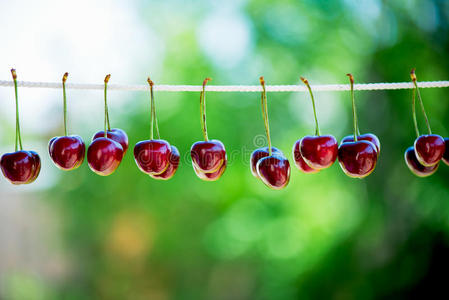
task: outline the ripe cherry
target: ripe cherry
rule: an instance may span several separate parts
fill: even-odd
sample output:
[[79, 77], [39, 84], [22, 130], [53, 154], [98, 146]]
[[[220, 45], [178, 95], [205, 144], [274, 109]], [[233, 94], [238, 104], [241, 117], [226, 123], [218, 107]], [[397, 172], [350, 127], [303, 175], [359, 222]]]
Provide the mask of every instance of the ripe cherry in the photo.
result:
[[319, 169], [315, 169], [309, 166], [305, 161], [300, 151], [300, 144], [302, 139], [298, 139], [295, 143], [292, 150], [295, 163], [296, 167], [302, 172], [311, 174], [316, 173], [320, 171]]
[[[375, 135], [371, 133], [366, 133], [368, 134], [358, 134], [357, 136], [357, 140], [363, 140], [368, 141], [375, 145], [378, 155], [380, 154], [380, 142], [379, 138]], [[350, 142], [354, 142], [354, 137], [353, 135], [349, 135], [347, 136], [346, 136], [342, 139], [341, 144], [343, 143]]]
[[179, 165], [180, 159], [180, 154], [178, 150], [175, 146], [171, 146], [171, 152], [169, 162], [169, 164], [166, 170], [162, 173], [157, 175], [151, 174], [149, 175], [153, 178], [163, 180], [167, 180], [173, 177], [177, 170]]
[[0, 160], [0, 167], [4, 176], [13, 184], [17, 185], [24, 184], [28, 184], [34, 182], [40, 173], [41, 165], [41, 161], [39, 156], [36, 152], [23, 150], [20, 128], [19, 115], [17, 76], [15, 69], [11, 69], [11, 73], [13, 78], [15, 91], [16, 115], [15, 152], [3, 154]]
[[85, 154], [85, 145], [81, 137], [77, 135], [72, 135], [68, 136], [67, 129], [67, 105], [65, 85], [68, 75], [68, 73], [65, 73], [62, 80], [63, 92], [63, 104], [64, 126], [64, 136], [54, 137], [50, 140], [49, 145], [49, 154], [55, 165], [59, 168], [63, 170], [72, 170], [77, 168], [81, 165], [84, 160]]
[[442, 160], [445, 164], [449, 166], [449, 138], [445, 138], [444, 141], [445, 139], [445, 152], [442, 158]]
[[[206, 104], [205, 87], [210, 78], [206, 78], [203, 82], [202, 89], [200, 96], [200, 101], [201, 123], [204, 139], [204, 141], [200, 141], [193, 144], [191, 148], [191, 152], [192, 164], [195, 172], [200, 179], [211, 181], [210, 179], [216, 180], [220, 178], [226, 168], [227, 157], [225, 148], [222, 142], [218, 140], [209, 140], [207, 132], [206, 115]], [[204, 175], [209, 174], [211, 175]]]
[[[259, 160], [270, 155], [268, 147], [262, 147], [264, 148], [259, 148], [253, 151], [250, 159], [251, 171], [253, 175], [254, 176], [258, 178], [259, 174], [257, 173], [257, 169], [256, 167]], [[274, 147], [271, 147], [272, 153], [275, 154], [281, 154], [283, 157], [283, 153], [278, 149]]]
[[429, 176], [433, 174], [437, 171], [439, 165], [438, 163], [432, 166], [428, 167], [425, 166], [421, 164], [417, 158], [414, 147], [412, 146], [405, 151], [404, 158], [406, 163], [408, 167], [412, 173], [419, 177], [425, 177]]

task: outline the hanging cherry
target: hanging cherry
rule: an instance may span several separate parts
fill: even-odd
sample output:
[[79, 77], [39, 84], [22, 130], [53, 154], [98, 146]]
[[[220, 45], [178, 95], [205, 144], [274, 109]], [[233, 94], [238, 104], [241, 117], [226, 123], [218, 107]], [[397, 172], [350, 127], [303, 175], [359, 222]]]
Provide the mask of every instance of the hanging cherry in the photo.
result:
[[[150, 106], [151, 110], [150, 123], [150, 140], [141, 141], [136, 144], [134, 148], [134, 157], [137, 165], [141, 171], [156, 179], [167, 180], [174, 176], [179, 164], [180, 157], [179, 152], [176, 147], [170, 145], [167, 141], [160, 139], [159, 129], [156, 115], [153, 91], [153, 86], [154, 84], [149, 77], [148, 82], [150, 86]], [[158, 139], [154, 139], [154, 123], [155, 125]]]
[[315, 135], [313, 136], [308, 135], [298, 140], [293, 147], [293, 154], [296, 165], [301, 172], [308, 173], [315, 173], [322, 169], [330, 167], [336, 161], [338, 150], [338, 143], [334, 136], [330, 135], [320, 135], [319, 127], [313, 93], [311, 88], [307, 79], [301, 77], [301, 79], [308, 89], [311, 97], [315, 121]]
[[[267, 100], [266, 93], [265, 81], [263, 77], [260, 77], [260, 82], [262, 87], [261, 102], [262, 112], [268, 144], [268, 147], [260, 148], [253, 151], [250, 161], [253, 175], [261, 179], [264, 184], [273, 189], [279, 190], [284, 188], [288, 185], [290, 178], [290, 163], [281, 151], [271, 146], [271, 141], [269, 125]], [[254, 168], [257, 172], [255, 175]]]
[[206, 78], [203, 82], [202, 89], [200, 96], [200, 104], [201, 124], [203, 133], [204, 141], [198, 141], [192, 145], [191, 150], [192, 165], [196, 174], [200, 179], [208, 181], [214, 181], [219, 179], [225, 171], [227, 163], [227, 157], [224, 145], [220, 140], [208, 140], [206, 117], [206, 98], [205, 87], [210, 78]]
[[444, 141], [445, 139], [445, 152], [442, 158], [442, 160], [445, 164], [449, 166], [449, 138], [445, 138]]
[[104, 106], [105, 110], [104, 131], [100, 131], [95, 134], [92, 139], [92, 142], [88, 148], [87, 155], [88, 164], [92, 171], [101, 176], [107, 176], [113, 173], [120, 164], [125, 153], [128, 147], [128, 138], [125, 132], [120, 129], [111, 129], [109, 119], [107, 101], [107, 85], [111, 75], [106, 75], [104, 82]]
[[359, 134], [353, 85], [354, 85], [354, 77], [350, 74], [346, 74], [349, 78], [351, 87], [352, 108], [353, 114], [353, 137], [341, 143], [338, 149], [338, 157], [339, 163], [342, 169], [348, 177], [361, 178], [366, 177], [374, 171], [377, 161], [380, 148], [380, 143], [377, 142], [378, 146], [376, 146], [376, 142], [372, 142], [370, 139], [374, 137], [378, 141], [377, 137], [372, 134], [364, 135], [361, 139]]
[[0, 166], [3, 174], [11, 183], [16, 185], [33, 183], [39, 175], [41, 167], [41, 163], [39, 155], [33, 151], [27, 151], [23, 150], [20, 128], [19, 115], [18, 93], [17, 82], [17, 75], [15, 69], [11, 69], [11, 72], [14, 84], [15, 95], [16, 117], [15, 146], [15, 152], [3, 154], [0, 160]]
[[64, 131], [64, 136], [53, 137], [49, 143], [49, 152], [50, 156], [54, 163], [57, 167], [63, 170], [72, 170], [77, 168], [83, 163], [85, 155], [85, 145], [81, 137], [77, 135], [72, 135], [68, 136], [67, 123], [67, 105], [65, 85], [68, 75], [68, 73], [65, 73], [62, 78], [63, 96], [63, 109]]

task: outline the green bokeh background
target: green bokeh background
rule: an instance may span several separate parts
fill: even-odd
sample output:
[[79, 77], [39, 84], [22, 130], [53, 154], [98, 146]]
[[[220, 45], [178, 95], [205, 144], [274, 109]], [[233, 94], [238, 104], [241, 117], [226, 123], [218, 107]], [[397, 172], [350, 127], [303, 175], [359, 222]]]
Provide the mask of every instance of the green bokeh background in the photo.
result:
[[[61, 228], [59, 246], [71, 262], [70, 273], [57, 280], [49, 280], [39, 274], [19, 271], [6, 274], [3, 283], [5, 299], [353, 299], [402, 298], [429, 294], [440, 287], [435, 268], [448, 265], [449, 235], [449, 167], [442, 164], [435, 175], [422, 179], [411, 174], [403, 160], [404, 150], [413, 144], [415, 137], [411, 115], [411, 90], [356, 92], [361, 132], [373, 132], [381, 139], [382, 151], [375, 173], [362, 180], [347, 178], [337, 164], [315, 175], [302, 175], [293, 165], [290, 185], [282, 191], [272, 191], [251, 175], [248, 162], [256, 137], [264, 134], [259, 93], [207, 93], [208, 136], [223, 141], [228, 152], [229, 166], [222, 178], [214, 183], [200, 181], [194, 174], [188, 153], [191, 145], [202, 138], [199, 115], [199, 93], [155, 93], [162, 137], [180, 149], [182, 160], [176, 176], [167, 182], [156, 181], [137, 170], [131, 150], [137, 142], [148, 138], [148, 94], [133, 93], [131, 106], [124, 111], [114, 107], [114, 92], [110, 93], [109, 106], [112, 126], [124, 129], [130, 138], [130, 149], [116, 173], [108, 177], [95, 176], [85, 164], [76, 171], [58, 174], [58, 183], [48, 190], [38, 192], [38, 196], [56, 210]], [[197, 41], [197, 22], [206, 15], [207, 1], [138, 2], [142, 18], [159, 33], [166, 35], [163, 71], [152, 77], [156, 82], [198, 84], [207, 76], [213, 78], [212, 84], [258, 84], [258, 77], [263, 75], [268, 84], [299, 84], [299, 76], [306, 76], [311, 83], [347, 83], [346, 73], [353, 73], [357, 82], [387, 82], [408, 81], [410, 68], [417, 67], [418, 80], [443, 80], [449, 78], [449, 2], [440, 0], [422, 1], [362, 1], [358, 3], [340, 0], [318, 1], [278, 1], [252, 0], [238, 6], [239, 13], [250, 24], [252, 49], [249, 55], [236, 66], [221, 67], [203, 53]], [[307, 93], [268, 93], [268, 102], [273, 145], [281, 149], [292, 163], [291, 148], [297, 139], [314, 132], [311, 104]], [[334, 134], [338, 140], [351, 132], [351, 108], [349, 92], [316, 92], [316, 98], [322, 133]], [[447, 89], [423, 89], [422, 93], [433, 131], [443, 136], [449, 136], [449, 105]], [[152, 66], [142, 65], [140, 72], [144, 78]], [[426, 132], [423, 120], [419, 114], [421, 132]], [[83, 129], [93, 133], [95, 128]]]

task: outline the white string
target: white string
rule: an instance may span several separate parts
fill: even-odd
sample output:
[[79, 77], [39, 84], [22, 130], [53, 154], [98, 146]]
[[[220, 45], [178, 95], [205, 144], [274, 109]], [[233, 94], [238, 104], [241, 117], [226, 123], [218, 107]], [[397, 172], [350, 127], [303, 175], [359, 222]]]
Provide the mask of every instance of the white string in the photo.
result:
[[[354, 84], [354, 90], [384, 90], [411, 89], [414, 87], [412, 82], [400, 82], [396, 83], [378, 83]], [[262, 92], [261, 85], [206, 85], [206, 91], [217, 92]], [[202, 92], [202, 85], [166, 85], [162, 84], [153, 86], [154, 91], [179, 92]], [[266, 92], [304, 92], [308, 89], [303, 85], [266, 85]], [[57, 89], [62, 88], [62, 84], [54, 82], [40, 82], [18, 81], [18, 86], [28, 88], [44, 88]], [[325, 84], [321, 85], [311, 85], [312, 91], [346, 91], [350, 90], [350, 84]], [[145, 91], [149, 90], [149, 85], [130, 85], [108, 84], [108, 90], [139, 91]], [[89, 84], [67, 83], [66, 89], [91, 90], [104, 90], [104, 84]], [[418, 83], [419, 88], [438, 88], [449, 87], [449, 81], [423, 81]], [[13, 87], [13, 81], [6, 81], [0, 80], [0, 87]]]

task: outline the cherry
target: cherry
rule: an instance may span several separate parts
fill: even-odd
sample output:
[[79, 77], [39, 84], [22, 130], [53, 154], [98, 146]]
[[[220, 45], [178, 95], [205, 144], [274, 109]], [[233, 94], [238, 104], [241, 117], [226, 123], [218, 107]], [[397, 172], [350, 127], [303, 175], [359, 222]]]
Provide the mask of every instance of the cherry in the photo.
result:
[[449, 138], [446, 138], [444, 139], [445, 143], [445, 152], [442, 158], [442, 160], [445, 164], [449, 166]]
[[[120, 164], [128, 146], [128, 138], [125, 132], [120, 129], [115, 129], [111, 130], [110, 126], [107, 102], [107, 86], [111, 75], [107, 74], [104, 80], [104, 101], [105, 111], [104, 130], [96, 133], [93, 137], [90, 145], [88, 149], [87, 157], [89, 166], [97, 175], [108, 176], [114, 172]], [[99, 133], [104, 134], [100, 137]]]
[[[261, 158], [269, 156], [269, 151], [268, 147], [262, 147], [264, 148], [259, 148], [253, 151], [251, 155], [250, 161], [251, 167], [251, 171], [254, 177], [259, 177], [256, 166], [258, 162]], [[283, 153], [278, 149], [274, 147], [271, 147], [272, 151], [274, 154], [278, 154], [283, 155]]]
[[416, 156], [419, 162], [424, 166], [429, 167], [439, 163], [443, 156], [445, 152], [445, 141], [441, 136], [433, 134], [427, 135], [422, 135], [418, 137], [415, 141], [414, 146]]
[[[201, 124], [203, 133], [204, 141], [195, 142], [192, 146], [190, 152], [192, 160], [192, 164], [195, 172], [199, 178], [207, 181], [216, 180], [220, 178], [226, 168], [227, 157], [225, 148], [222, 142], [218, 140], [209, 140], [207, 132], [206, 115], [206, 102], [205, 87], [210, 78], [206, 78], [203, 82], [202, 89], [200, 96], [200, 102]], [[209, 174], [211, 175], [204, 175]]]
[[[156, 179], [167, 180], [173, 177], [177, 170], [179, 165], [180, 159], [180, 154], [178, 150], [175, 146], [171, 146], [171, 152], [168, 166], [166, 170], [162, 173], [157, 175], [151, 174], [150, 175], [151, 177]], [[208, 175], [212, 174], [213, 173], [209, 173]]]
[[171, 155], [171, 148], [169, 143], [163, 140], [155, 140], [151, 140], [141, 141], [136, 144], [134, 148], [134, 155], [136, 163], [141, 171], [147, 174], [151, 174], [155, 175], [162, 174], [168, 168]]
[[67, 106], [65, 84], [69, 73], [65, 73], [62, 80], [63, 90], [63, 105], [64, 125], [64, 129], [65, 135], [60, 137], [54, 137], [50, 140], [49, 145], [49, 152], [50, 156], [54, 163], [57, 167], [63, 170], [72, 170], [77, 168], [81, 165], [84, 160], [85, 154], [85, 145], [81, 137], [76, 135], [68, 136], [67, 131]]
[[309, 166], [305, 161], [300, 151], [300, 144], [302, 139], [299, 139], [294, 145], [292, 150], [295, 163], [298, 169], [304, 173], [308, 173], [310, 174], [319, 172], [319, 169], [315, 169]]
[[405, 161], [408, 167], [412, 173], [419, 177], [425, 177], [429, 176], [433, 174], [437, 171], [439, 165], [438, 163], [432, 166], [427, 167], [427, 166], [422, 165], [417, 158], [414, 147], [412, 146], [406, 149], [404, 156], [405, 160]]
[[15, 152], [3, 154], [0, 159], [0, 167], [4, 176], [13, 184], [17, 185], [24, 184], [28, 184], [34, 182], [37, 178], [40, 172], [41, 166], [41, 161], [39, 156], [36, 152], [23, 150], [20, 128], [19, 115], [17, 76], [15, 69], [11, 69], [11, 73], [13, 78], [15, 93], [16, 115]]
[[354, 93], [353, 84], [354, 86], [354, 79], [351, 74], [347, 74], [350, 80], [351, 88], [352, 107], [353, 113], [354, 131], [352, 141], [344, 141], [347, 140], [352, 140], [348, 138], [344, 138], [338, 149], [338, 157], [339, 163], [344, 173], [350, 177], [357, 178], [364, 178], [373, 172], [377, 163], [377, 161], [380, 149], [380, 141], [378, 145], [368, 140], [372, 139], [378, 141], [377, 137], [372, 134], [363, 135], [363, 140], [358, 138], [361, 134], [358, 134], [358, 121], [356, 111]]
[[123, 157], [124, 153], [122, 146], [117, 142], [109, 138], [101, 137], [103, 138], [98, 138], [93, 141], [88, 148], [87, 155], [88, 164], [91, 170], [97, 174], [102, 176], [106, 176], [110, 175], [117, 169], [120, 164]]
[[[357, 135], [357, 140], [363, 140], [368, 141], [374, 144], [378, 153], [379, 156], [380, 152], [380, 142], [379, 138], [375, 135], [371, 133], [369, 133], [365, 134]], [[352, 142], [354, 142], [354, 136], [352, 135], [347, 135], [349, 136], [345, 136], [342, 140], [341, 143]]]

